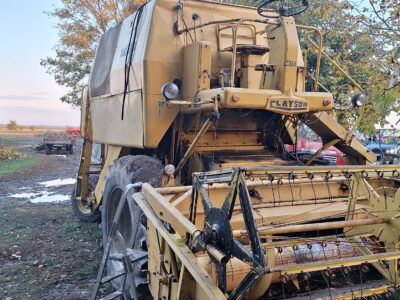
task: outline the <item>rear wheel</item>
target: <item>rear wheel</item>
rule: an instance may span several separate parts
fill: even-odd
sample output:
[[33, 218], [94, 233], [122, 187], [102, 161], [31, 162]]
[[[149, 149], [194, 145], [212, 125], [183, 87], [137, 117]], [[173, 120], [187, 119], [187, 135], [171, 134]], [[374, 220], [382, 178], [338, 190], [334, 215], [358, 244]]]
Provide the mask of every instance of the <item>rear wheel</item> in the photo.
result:
[[46, 155], [50, 155], [51, 154], [52, 146], [51, 144], [45, 144], [45, 153]]
[[[103, 247], [106, 243], [108, 234], [124, 188], [128, 184], [138, 182], [147, 182], [156, 187], [161, 186], [162, 174], [163, 169], [162, 164], [159, 160], [148, 156], [139, 155], [137, 156], [126, 156], [116, 160], [110, 171], [110, 175], [108, 176], [103, 196], [102, 211], [101, 209]], [[133, 202], [126, 203], [116, 228], [123, 237], [127, 247], [132, 248], [136, 250], [147, 251], [147, 241], [146, 219], [141, 209]], [[144, 259], [134, 264], [134, 276], [135, 286], [126, 287], [134, 291], [131, 295], [136, 294], [139, 299], [145, 299], [150, 295], [147, 283], [147, 259]], [[107, 266], [108, 275], [115, 274], [124, 269], [121, 262], [113, 261], [109, 260]], [[121, 251], [121, 246], [115, 240], [111, 247], [110, 254]], [[112, 281], [114, 288], [120, 289], [122, 282], [122, 277]]]

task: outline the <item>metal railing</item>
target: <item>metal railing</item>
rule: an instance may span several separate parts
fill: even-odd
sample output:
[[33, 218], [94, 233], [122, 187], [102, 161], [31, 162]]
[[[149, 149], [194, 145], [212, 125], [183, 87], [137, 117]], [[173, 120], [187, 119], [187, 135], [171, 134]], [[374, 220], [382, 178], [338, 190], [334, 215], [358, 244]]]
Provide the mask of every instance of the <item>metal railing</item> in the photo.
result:
[[[364, 92], [363, 88], [332, 58], [323, 50], [323, 39], [321, 31], [317, 28], [312, 26], [302, 25], [295, 25], [300, 29], [311, 31], [306, 34], [306, 41], [316, 50], [317, 54], [317, 58], [315, 75], [314, 82], [314, 91], [318, 91], [320, 85], [323, 89], [327, 89], [319, 82], [320, 74], [321, 59], [323, 55], [341, 74], [349, 80], [351, 84], [353, 84], [355, 88], [361, 92]], [[318, 42], [313, 41], [310, 36], [311, 32], [315, 32], [318, 37]]]

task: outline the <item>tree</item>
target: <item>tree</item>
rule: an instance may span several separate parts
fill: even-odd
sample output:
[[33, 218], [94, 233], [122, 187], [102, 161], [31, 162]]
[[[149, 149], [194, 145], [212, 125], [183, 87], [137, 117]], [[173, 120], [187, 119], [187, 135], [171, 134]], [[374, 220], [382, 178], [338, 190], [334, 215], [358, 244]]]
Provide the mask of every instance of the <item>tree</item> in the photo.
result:
[[[400, 8], [399, 0], [313, 0], [305, 13], [296, 17], [296, 22], [321, 28], [324, 39], [324, 51], [337, 61], [341, 67], [353, 77], [363, 88], [374, 104], [374, 108], [366, 116], [364, 121], [360, 125], [360, 130], [372, 132], [374, 124], [379, 123], [383, 124], [387, 115], [392, 111], [400, 111], [399, 95], [400, 81], [400, 24], [399, 20]], [[61, 0], [61, 7], [54, 10], [48, 14], [58, 20], [57, 26], [59, 30], [60, 38], [55, 50], [55, 56], [43, 59], [41, 63], [59, 84], [69, 88], [69, 92], [60, 99], [76, 106], [80, 104], [80, 98], [83, 87], [87, 82], [96, 46], [100, 36], [112, 26], [119, 23], [140, 5], [142, 0]], [[349, 103], [349, 88], [348, 81], [323, 58], [321, 69], [321, 83], [333, 93], [338, 104], [345, 105]], [[225, 2], [249, 5], [258, 5], [261, 1], [247, 0], [220, 0]], [[352, 120], [357, 117], [359, 113], [350, 113], [340, 118], [345, 126], [349, 126]], [[310, 52], [308, 67], [312, 75], [315, 68], [315, 53]], [[301, 34], [302, 42], [305, 47], [305, 34]]]
[[[376, 14], [369, 12], [368, 5], [374, 1], [342, 0], [335, 1], [319, 0], [312, 1], [309, 8], [303, 15], [298, 17], [297, 23], [312, 25], [322, 30], [324, 43], [324, 51], [338, 62], [340, 66], [358, 82], [373, 103], [373, 109], [369, 109], [359, 126], [359, 130], [372, 134], [374, 130], [374, 124], [380, 123], [383, 125], [386, 121], [385, 119], [391, 111], [400, 112], [399, 93], [399, 63], [398, 59], [399, 35], [381, 24]], [[321, 77], [320, 81], [334, 96], [337, 104], [344, 106], [349, 105], [351, 92], [354, 88], [345, 77], [323, 58], [321, 66]], [[338, 117], [345, 127], [349, 127], [360, 114], [357, 112], [348, 112]], [[387, 0], [385, 6], [385, 15], [392, 15], [399, 7], [387, 4], [397, 2], [399, 0]], [[315, 52], [311, 51], [309, 57], [308, 68], [314, 74], [316, 56]], [[303, 47], [307, 44], [303, 33], [302, 38]], [[362, 11], [357, 7], [363, 7]]]
[[101, 35], [111, 27], [121, 22], [135, 10], [141, 4], [140, 0], [61, 0], [61, 6], [48, 13], [51, 17], [57, 18], [57, 27], [59, 31], [59, 39], [58, 43], [55, 47], [55, 56], [46, 58], [41, 60], [41, 65], [45, 67], [48, 73], [52, 75], [57, 83], [70, 89], [67, 94], [61, 97], [61, 101], [69, 103], [76, 106], [80, 105], [80, 99], [83, 88], [87, 83], [89, 74], [97, 43]]
[[7, 124], [7, 128], [10, 130], [14, 130], [12, 131], [18, 130], [18, 125], [16, 121], [17, 120], [9, 120], [11, 121]]

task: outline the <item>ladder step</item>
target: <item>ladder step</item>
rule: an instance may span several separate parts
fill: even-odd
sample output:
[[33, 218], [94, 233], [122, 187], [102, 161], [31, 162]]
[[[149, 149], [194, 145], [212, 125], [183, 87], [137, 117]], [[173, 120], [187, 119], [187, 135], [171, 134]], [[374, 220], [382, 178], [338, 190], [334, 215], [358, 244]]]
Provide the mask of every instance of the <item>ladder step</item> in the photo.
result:
[[114, 299], [118, 297], [123, 295], [124, 293], [120, 291], [117, 291], [113, 292], [113, 293], [106, 296], [105, 297], [100, 299], [101, 300], [109, 300]]
[[94, 174], [99, 174], [102, 172], [98, 170], [93, 170], [86, 173], [87, 174], [89, 175]]
[[124, 271], [120, 271], [115, 274], [103, 277], [101, 281], [101, 284], [103, 284], [113, 280], [127, 273]]
[[[132, 263], [136, 262], [142, 259], [147, 257], [148, 253], [146, 251], [134, 250], [130, 248], [127, 248], [127, 253]], [[121, 261], [123, 260], [123, 256], [122, 252], [116, 252], [109, 256], [109, 259], [112, 260], [117, 261]]]

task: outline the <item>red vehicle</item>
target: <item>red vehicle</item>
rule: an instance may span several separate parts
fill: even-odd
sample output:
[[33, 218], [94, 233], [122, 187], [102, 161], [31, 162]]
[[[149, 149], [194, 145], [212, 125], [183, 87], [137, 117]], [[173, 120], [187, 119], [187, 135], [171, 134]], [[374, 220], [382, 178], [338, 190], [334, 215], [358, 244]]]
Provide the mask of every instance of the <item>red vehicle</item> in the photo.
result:
[[76, 137], [80, 136], [80, 130], [78, 129], [67, 129], [66, 132], [68, 134], [74, 136], [72, 137]]
[[[311, 158], [311, 156], [321, 148], [323, 144], [319, 141], [314, 141], [308, 140], [304, 138], [300, 138], [297, 143], [297, 150], [295, 145], [286, 145], [286, 149], [292, 156], [305, 163]], [[331, 146], [326, 150], [322, 151], [314, 161], [313, 164], [326, 165], [346, 165], [344, 154], [333, 146]]]

